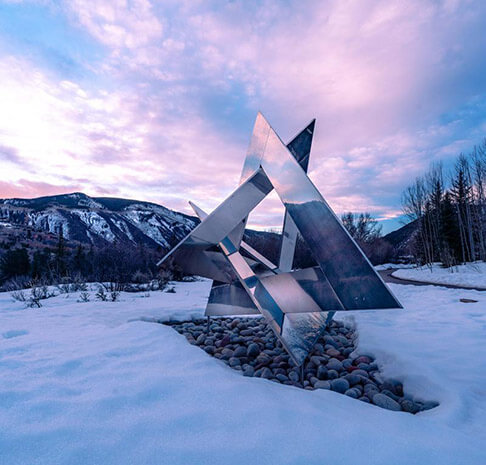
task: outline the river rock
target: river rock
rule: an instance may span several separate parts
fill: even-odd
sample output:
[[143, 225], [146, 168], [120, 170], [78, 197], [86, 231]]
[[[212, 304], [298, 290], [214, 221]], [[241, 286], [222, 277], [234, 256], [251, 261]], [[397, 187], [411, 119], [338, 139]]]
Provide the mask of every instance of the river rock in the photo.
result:
[[399, 403], [384, 394], [380, 393], [378, 393], [373, 396], [372, 400], [374, 404], [378, 406], [389, 410], [396, 411], [401, 411], [401, 407]]
[[350, 388], [349, 383], [343, 378], [339, 378], [331, 381], [331, 389], [334, 391], [339, 392], [343, 394]]

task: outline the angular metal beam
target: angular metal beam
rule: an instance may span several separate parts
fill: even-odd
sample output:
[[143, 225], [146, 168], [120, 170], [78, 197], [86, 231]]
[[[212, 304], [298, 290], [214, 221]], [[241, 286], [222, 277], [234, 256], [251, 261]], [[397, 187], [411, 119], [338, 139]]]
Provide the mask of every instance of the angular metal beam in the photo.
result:
[[261, 165], [302, 236], [309, 246], [313, 256], [321, 268], [346, 310], [400, 308], [402, 307], [357, 245], [298, 163], [267, 122], [269, 133]]

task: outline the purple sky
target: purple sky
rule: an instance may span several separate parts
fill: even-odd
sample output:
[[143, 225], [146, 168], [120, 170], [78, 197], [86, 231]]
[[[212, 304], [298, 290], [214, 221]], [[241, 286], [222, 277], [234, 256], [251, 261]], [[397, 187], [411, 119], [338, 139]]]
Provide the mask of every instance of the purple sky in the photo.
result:
[[[236, 187], [256, 113], [261, 110], [285, 142], [315, 117], [317, 123], [309, 175], [338, 215], [344, 211], [369, 211], [384, 221], [385, 231], [399, 225], [401, 190], [434, 161], [444, 160], [446, 168], [460, 151], [468, 151], [486, 136], [486, 1], [281, 1], [132, 0], [0, 1], [0, 197], [28, 197], [82, 191], [90, 195], [119, 196], [157, 202], [174, 209], [191, 212], [186, 200], [192, 200], [209, 212]], [[263, 227], [278, 227], [282, 211], [274, 195], [253, 215], [251, 224]]]

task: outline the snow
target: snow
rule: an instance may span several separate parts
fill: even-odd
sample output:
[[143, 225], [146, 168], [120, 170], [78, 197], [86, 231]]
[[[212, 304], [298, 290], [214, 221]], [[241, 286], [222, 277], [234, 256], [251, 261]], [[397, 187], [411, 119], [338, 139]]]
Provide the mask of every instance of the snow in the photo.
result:
[[475, 262], [448, 268], [442, 268], [439, 264], [435, 264], [430, 268], [426, 266], [407, 269], [400, 269], [392, 273], [392, 276], [399, 278], [423, 282], [439, 284], [447, 284], [473, 288], [486, 289], [486, 262]]
[[97, 235], [102, 237], [106, 240], [113, 243], [116, 238], [109, 225], [107, 221], [101, 216], [97, 212], [93, 211], [80, 210], [72, 209], [71, 212], [74, 215], [78, 216], [81, 221], [86, 225], [89, 231]]
[[397, 269], [412, 268], [416, 266], [412, 264], [401, 264], [391, 263], [387, 263], [385, 264], [375, 265], [374, 268], [378, 271], [394, 269]]
[[56, 208], [50, 208], [44, 212], [40, 213], [34, 212], [28, 212], [28, 216], [29, 220], [28, 222], [29, 226], [36, 227], [34, 228], [47, 231], [54, 234], [58, 234], [62, 228], [64, 239], [70, 239], [70, 229], [68, 224], [63, 217]]
[[151, 211], [149, 214], [149, 218], [147, 220], [147, 210], [137, 210], [131, 209], [124, 212], [122, 212], [122, 216], [146, 235], [164, 247], [170, 247], [164, 236], [163, 231], [165, 225], [164, 219], [154, 216]]
[[[330, 391], [307, 391], [257, 378], [246, 378], [187, 342], [185, 338], [168, 327], [152, 322], [156, 319], [185, 319], [202, 316], [210, 286], [210, 281], [175, 283], [176, 293], [152, 292], [150, 296], [122, 293], [120, 302], [77, 302], [80, 293], [44, 299], [42, 309], [25, 308], [22, 303], [12, 301], [9, 293], [0, 293], [0, 463], [11, 464], [299, 464], [486, 464], [486, 376], [484, 368], [486, 361], [486, 293], [428, 286], [391, 285], [393, 291], [405, 306], [405, 310], [341, 313], [346, 318], [353, 318], [358, 327], [360, 352], [375, 355], [385, 375], [403, 379], [405, 391], [428, 400], [439, 400], [441, 406], [417, 415], [388, 411]], [[460, 303], [463, 296], [479, 303]]]

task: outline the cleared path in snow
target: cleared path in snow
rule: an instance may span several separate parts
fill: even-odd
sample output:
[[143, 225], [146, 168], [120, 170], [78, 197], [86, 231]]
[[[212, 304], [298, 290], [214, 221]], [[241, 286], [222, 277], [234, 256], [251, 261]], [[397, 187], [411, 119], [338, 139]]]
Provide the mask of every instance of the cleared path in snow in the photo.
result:
[[387, 270], [379, 270], [378, 272], [381, 276], [384, 281], [388, 283], [401, 284], [411, 285], [418, 286], [430, 286], [430, 285], [452, 289], [461, 289], [482, 291], [486, 291], [486, 289], [475, 287], [462, 286], [450, 284], [441, 284], [421, 281], [417, 281], [408, 279], [403, 279], [392, 275], [398, 269], [389, 269]]

